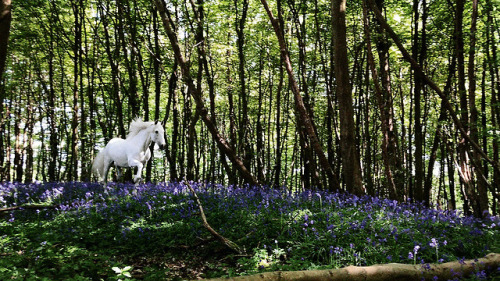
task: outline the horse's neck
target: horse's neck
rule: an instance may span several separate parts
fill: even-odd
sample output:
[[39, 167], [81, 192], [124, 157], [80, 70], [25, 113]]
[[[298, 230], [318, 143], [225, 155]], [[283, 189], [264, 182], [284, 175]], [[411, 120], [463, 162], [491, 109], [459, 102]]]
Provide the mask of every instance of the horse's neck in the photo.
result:
[[134, 144], [138, 145], [141, 149], [141, 151], [146, 151], [149, 147], [150, 146], [152, 141], [150, 137], [149, 130], [143, 130], [131, 138], [130, 139], [129, 141]]

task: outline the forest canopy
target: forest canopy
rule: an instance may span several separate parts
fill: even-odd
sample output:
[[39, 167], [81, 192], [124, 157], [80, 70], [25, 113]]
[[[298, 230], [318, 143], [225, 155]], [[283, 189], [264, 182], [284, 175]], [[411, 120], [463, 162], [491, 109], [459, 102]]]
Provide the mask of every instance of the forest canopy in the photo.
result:
[[2, 39], [8, 38], [6, 60], [0, 83], [0, 181], [92, 181], [90, 167], [96, 154], [113, 137], [124, 137], [133, 118], [162, 121], [166, 131], [167, 150], [156, 151], [145, 172], [147, 181], [179, 181], [183, 179], [224, 184], [259, 184], [271, 187], [285, 186], [291, 189], [318, 189], [370, 194], [402, 201], [414, 199], [443, 208], [458, 209], [480, 216], [486, 211], [497, 215], [500, 187], [499, 152], [500, 90], [498, 46], [500, 35], [498, 6], [493, 1], [405, 1], [383, 0], [350, 1], [343, 11], [344, 1], [303, 0], [267, 1], [232, 0], [196, 1], [131, 0], [15, 1], [9, 6], [12, 16], [9, 29], [0, 28]]

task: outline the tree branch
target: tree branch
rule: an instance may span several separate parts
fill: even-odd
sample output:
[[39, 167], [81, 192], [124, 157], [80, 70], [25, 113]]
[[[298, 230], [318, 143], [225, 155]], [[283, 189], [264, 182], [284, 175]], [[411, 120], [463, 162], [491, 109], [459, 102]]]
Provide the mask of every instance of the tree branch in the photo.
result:
[[239, 254], [242, 254], [242, 251], [240, 247], [235, 243], [221, 235], [209, 225], [204, 212], [203, 207], [195, 191], [189, 183], [190, 182], [185, 182], [185, 183], [188, 187], [192, 193], [196, 201], [200, 211], [200, 215], [202, 220], [203, 225], [214, 237], [220, 241], [229, 248]]

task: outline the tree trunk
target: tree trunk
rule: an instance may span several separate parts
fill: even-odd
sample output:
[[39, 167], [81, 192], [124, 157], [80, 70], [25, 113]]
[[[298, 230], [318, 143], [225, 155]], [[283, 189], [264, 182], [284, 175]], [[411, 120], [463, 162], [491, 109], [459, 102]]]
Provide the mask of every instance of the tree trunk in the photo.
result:
[[22, 182], [23, 177], [24, 173], [23, 164], [23, 140], [21, 134], [21, 122], [22, 118], [21, 113], [21, 98], [17, 96], [16, 101], [16, 106], [14, 120], [15, 147], [14, 155], [14, 159], [15, 175], [14, 180], [18, 182]]
[[[4, 172], [4, 159], [6, 159], [6, 154], [4, 142], [5, 135], [4, 134], [5, 130], [4, 117], [4, 105], [5, 93], [3, 79], [2, 79], [5, 67], [7, 54], [7, 48], [11, 22], [12, 17], [11, 12], [11, 0], [1, 0], [0, 3], [0, 181], [4, 181], [4, 174], [9, 172], [6, 168]], [[10, 140], [6, 137], [7, 142]]]
[[[500, 80], [498, 66], [497, 62], [496, 43], [494, 39], [495, 24], [492, 16], [493, 4], [491, 0], [487, 0], [486, 7], [487, 18], [486, 41], [487, 46], [486, 55], [488, 63], [488, 70], [492, 87], [491, 88], [491, 99], [490, 106], [491, 124], [493, 128], [497, 128], [500, 123], [500, 107], [498, 103], [500, 100]], [[494, 161], [499, 161], [499, 143], [498, 138], [492, 138], [491, 144]], [[492, 184], [497, 189], [492, 192], [498, 194], [500, 191], [500, 171], [493, 171]], [[494, 202], [492, 207], [493, 211], [493, 215], [497, 215], [500, 210], [500, 205], [498, 201]]]
[[[55, 88], [54, 59], [55, 56], [54, 51], [54, 43], [55, 38], [53, 25], [50, 25], [49, 34], [49, 51], [48, 55], [49, 77], [49, 87], [48, 91], [49, 97], [48, 97], [49, 131], [50, 134], [49, 139], [49, 151], [48, 178], [50, 182], [54, 182], [57, 180], [56, 173], [57, 166], [58, 148], [58, 144], [57, 123], [55, 111], [56, 111], [56, 101]], [[51, 4], [51, 20], [54, 21], [56, 16], [55, 13], [55, 4], [53, 1]]]
[[80, 17], [80, 9], [83, 9], [81, 1], [79, 1], [72, 4], [74, 16], [74, 21], [75, 35], [73, 45], [73, 75], [74, 73], [73, 82], [72, 110], [71, 131], [71, 143], [70, 141], [71, 158], [70, 167], [68, 167], [67, 181], [75, 181], [78, 177], [78, 144], [79, 140], [78, 127], [79, 118], [78, 117], [80, 109], [79, 108], [79, 94], [80, 90], [79, 77], [81, 76], [80, 69], [80, 62], [82, 59], [81, 43], [82, 35], [82, 25]]
[[[476, 39], [476, 26], [478, 14], [478, 0], [473, 0], [472, 7], [472, 19], [470, 31], [469, 56], [468, 69], [469, 93], [470, 125], [470, 138], [477, 143], [479, 143], [479, 132], [478, 128], [479, 124], [478, 119], [478, 113], [476, 105], [476, 86], [475, 63]], [[479, 217], [485, 216], [489, 209], [488, 204], [487, 182], [485, 181], [484, 174], [481, 163], [481, 156], [478, 152], [474, 150], [472, 156], [477, 188], [474, 192], [476, 196], [474, 197], [475, 201], [473, 204], [475, 207], [475, 215]]]
[[[11, 9], [12, 8], [11, 4], [11, 0], [1, 0], [0, 3], [0, 83], [2, 83], [2, 78], [4, 71], [6, 62], [7, 52], [8, 40], [10, 32], [10, 27], [12, 18]], [[0, 102], [3, 102], [3, 98], [1, 101]]]
[[26, 157], [25, 166], [24, 171], [25, 169], [25, 175], [24, 182], [28, 184], [33, 181], [33, 170], [34, 154], [33, 145], [34, 141], [33, 138], [34, 122], [35, 124], [34, 115], [34, 107], [32, 103], [32, 97], [28, 96], [27, 99], [27, 118], [24, 133], [27, 139], [25, 143], [25, 151]]
[[248, 115], [248, 97], [245, 73], [246, 61], [244, 49], [245, 45], [245, 35], [244, 31], [247, 15], [249, 3], [248, 0], [244, 0], [240, 9], [239, 9], [238, 4], [239, 0], [234, 0], [235, 18], [235, 27], [237, 38], [236, 42], [237, 44], [238, 64], [239, 90], [239, 117], [238, 140], [237, 153], [242, 156], [245, 166], [250, 167], [252, 156], [250, 144], [249, 131], [250, 123]]
[[[463, 24], [464, 0], [456, 0], [455, 21], [455, 44], [457, 59], [457, 71], [458, 75], [457, 79], [458, 89], [458, 93], [460, 104], [460, 121], [467, 133], [470, 134], [470, 127], [468, 115], [468, 107], [467, 92], [465, 86], [465, 70], [464, 53]], [[466, 214], [470, 214], [470, 208], [472, 203], [475, 202], [475, 197], [473, 180], [470, 165], [469, 154], [467, 140], [462, 136], [458, 147], [460, 171], [459, 171], [461, 183], [465, 192], [463, 192], [464, 200], [464, 211]]]
[[[415, 143], [414, 141], [415, 151], [414, 155], [415, 163], [415, 179], [413, 187], [413, 194], [410, 193], [409, 196], [417, 201], [422, 201], [426, 200], [428, 204], [428, 199], [424, 198], [423, 185], [424, 166], [423, 161], [423, 138], [421, 114], [422, 114], [421, 103], [421, 98], [424, 86], [425, 86], [421, 76], [418, 71], [413, 70], [415, 88], [414, 86], [414, 127]], [[425, 16], [423, 16], [422, 23], [422, 39], [419, 41], [419, 32], [418, 28], [420, 24], [419, 20], [420, 16], [419, 7], [420, 1], [414, 0], [413, 2], [414, 18], [414, 23], [413, 52], [413, 59], [419, 62], [422, 67], [425, 67], [422, 63], [425, 58]], [[426, 13], [425, 0], [422, 3], [422, 10]]]
[[355, 136], [354, 115], [351, 86], [349, 79], [349, 75], [347, 49], [345, 16], [346, 8], [346, 0], [332, 0], [332, 9], [333, 13], [332, 17], [334, 44], [334, 51], [335, 73], [337, 84], [337, 97], [339, 102], [340, 122], [340, 141], [344, 180], [348, 191], [357, 195], [361, 195], [365, 193], [362, 181], [359, 158], [359, 154], [356, 148]]
[[[281, 146], [283, 142], [282, 140], [281, 119], [282, 119], [281, 115], [282, 99], [284, 79], [283, 59], [280, 55], [279, 73], [277, 90], [276, 95], [276, 126], [275, 130], [276, 136], [275, 148], [274, 152], [276, 156], [275, 160], [274, 173], [274, 187], [280, 187], [281, 183], [280, 181], [281, 175], [282, 163], [282, 151]], [[278, 9], [281, 9], [280, 1], [278, 1]]]

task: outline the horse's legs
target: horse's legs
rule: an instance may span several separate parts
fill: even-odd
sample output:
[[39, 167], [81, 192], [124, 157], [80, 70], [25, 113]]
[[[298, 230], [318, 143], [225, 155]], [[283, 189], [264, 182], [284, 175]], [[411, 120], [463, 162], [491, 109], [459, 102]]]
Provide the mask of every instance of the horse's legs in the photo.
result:
[[110, 162], [106, 159], [104, 162], [104, 167], [103, 172], [104, 170], [103, 179], [105, 184], [107, 183], [107, 179], [108, 173], [110, 166]]
[[130, 159], [128, 164], [129, 164], [130, 167], [137, 167], [137, 172], [135, 176], [134, 177], [134, 181], [137, 185], [140, 182], [142, 173], [143, 166], [144, 166], [142, 162], [138, 160], [132, 159]]
[[134, 182], [137, 184], [141, 182], [142, 178], [141, 180], [142, 174], [143, 164], [139, 162], [137, 166], [137, 173], [134, 178]]
[[122, 176], [122, 172], [120, 167], [119, 166], [115, 164], [115, 168], [117, 175], [117, 180], [120, 180]]

